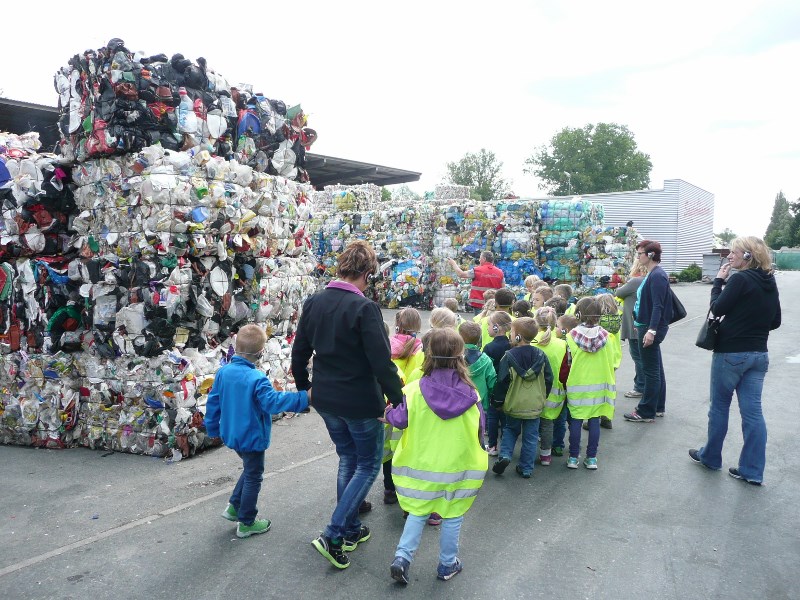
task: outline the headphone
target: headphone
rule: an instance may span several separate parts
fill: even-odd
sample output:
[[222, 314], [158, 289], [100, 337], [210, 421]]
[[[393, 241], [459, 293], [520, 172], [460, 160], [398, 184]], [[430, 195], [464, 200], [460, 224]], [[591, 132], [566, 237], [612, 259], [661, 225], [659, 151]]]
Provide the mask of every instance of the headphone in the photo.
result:
[[492, 327], [494, 333], [498, 333], [499, 332], [499, 328], [498, 325], [494, 324]]
[[752, 256], [751, 252], [747, 251], [746, 250], [743, 254], [743, 259], [747, 261], [751, 260]]
[[655, 254], [655, 253], [651, 251], [647, 253], [647, 256], [650, 258], [654, 258]]
[[518, 343], [522, 341], [522, 338], [519, 334], [515, 335], [515, 341]]

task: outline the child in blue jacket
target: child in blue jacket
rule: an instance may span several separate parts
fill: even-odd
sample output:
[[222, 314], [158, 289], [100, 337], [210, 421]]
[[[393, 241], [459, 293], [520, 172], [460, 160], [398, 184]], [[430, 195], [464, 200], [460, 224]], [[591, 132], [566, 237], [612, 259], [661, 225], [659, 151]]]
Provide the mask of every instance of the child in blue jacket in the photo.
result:
[[241, 328], [236, 337], [235, 348], [236, 354], [231, 361], [217, 372], [206, 406], [205, 424], [209, 437], [221, 437], [225, 445], [234, 450], [242, 460], [243, 469], [222, 517], [230, 521], [238, 521], [237, 537], [244, 538], [269, 531], [271, 523], [268, 519], [256, 519], [258, 511], [256, 506], [263, 476], [265, 450], [269, 447], [271, 432], [271, 415], [283, 412], [300, 412], [308, 406], [311, 399], [311, 390], [296, 392], [279, 392], [274, 390], [267, 376], [254, 366], [263, 354], [267, 334], [259, 326], [251, 324]]

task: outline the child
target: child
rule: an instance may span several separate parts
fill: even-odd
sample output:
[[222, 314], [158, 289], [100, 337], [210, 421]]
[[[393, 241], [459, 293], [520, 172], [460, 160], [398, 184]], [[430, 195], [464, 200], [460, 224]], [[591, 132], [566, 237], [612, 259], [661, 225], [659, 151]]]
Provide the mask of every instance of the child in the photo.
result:
[[[406, 307], [397, 312], [395, 318], [395, 333], [390, 337], [390, 341], [392, 361], [396, 366], [401, 379], [404, 385], [412, 380], [412, 376], [421, 365], [424, 359], [421, 340], [416, 337], [422, 327], [422, 321], [420, 313], [412, 307]], [[391, 473], [391, 461], [394, 449], [402, 432], [393, 428], [387, 423], [385, 427], [383, 463], [384, 504], [397, 504], [396, 490]]]
[[575, 315], [581, 323], [569, 332], [566, 339], [573, 359], [567, 381], [567, 402], [572, 419], [570, 423], [570, 456], [567, 463], [569, 469], [578, 469], [582, 420], [589, 419], [589, 436], [584, 464], [587, 469], [597, 469], [597, 460], [596, 456], [600, 437], [600, 417], [605, 416], [613, 420], [615, 397], [614, 353], [608, 341], [609, 333], [599, 325], [600, 309], [598, 302], [593, 297], [586, 297], [577, 302]]
[[256, 325], [250, 324], [241, 328], [236, 336], [235, 345], [236, 356], [216, 373], [212, 389], [208, 396], [204, 421], [209, 437], [221, 437], [224, 444], [235, 451], [242, 460], [243, 470], [238, 480], [222, 517], [230, 521], [238, 521], [236, 537], [245, 538], [270, 531], [271, 522], [267, 519], [257, 519], [257, 502], [263, 476], [265, 451], [270, 445], [272, 414], [283, 412], [299, 412], [308, 406], [311, 400], [311, 390], [296, 392], [279, 392], [274, 390], [267, 376], [254, 366], [262, 357], [267, 337], [265, 331]]
[[619, 304], [614, 296], [610, 294], [602, 294], [595, 298], [600, 307], [600, 314], [599, 325], [603, 327], [610, 335], [610, 343], [615, 354], [614, 363], [614, 370], [618, 369], [621, 363], [621, 358], [622, 354], [621, 349], [620, 331], [622, 318]]
[[574, 314], [576, 301], [573, 288], [568, 284], [558, 284], [553, 289], [554, 295], [558, 295], [567, 301], [567, 309], [565, 310], [565, 314]]
[[[553, 336], [553, 332], [557, 327], [557, 319], [555, 310], [548, 307], [542, 307], [536, 313], [535, 320], [540, 332], [533, 344], [542, 350], [547, 357], [555, 380], [540, 418], [540, 465], [545, 466], [551, 465], [551, 450], [553, 442], [554, 426], [555, 421], [559, 420], [564, 409], [564, 401], [566, 396], [565, 387], [569, 370], [569, 364], [566, 341]], [[563, 434], [560, 442], [563, 443]]]
[[456, 329], [458, 330], [461, 324], [465, 320], [458, 314], [458, 301], [454, 298], [446, 298], [443, 303], [443, 307], [447, 308], [453, 312], [456, 316]]
[[535, 284], [540, 281], [540, 277], [536, 275], [530, 275], [525, 278], [524, 282], [527, 292], [524, 298], [526, 301], [531, 302], [533, 292], [536, 288]]
[[550, 300], [553, 297], [554, 293], [552, 289], [546, 286], [541, 286], [535, 290], [533, 295], [532, 302], [533, 308], [537, 309], [542, 307], [546, 301]]
[[519, 462], [515, 470], [522, 478], [531, 478], [539, 439], [539, 419], [553, 384], [553, 374], [547, 356], [539, 349], [531, 345], [538, 332], [534, 319], [524, 317], [514, 321], [511, 326], [511, 338], [512, 348], [506, 352], [500, 363], [500, 367], [493, 399], [496, 408], [502, 408], [506, 418], [498, 461], [493, 466], [494, 473], [501, 475], [510, 463], [518, 435], [522, 434], [522, 443]]
[[455, 329], [457, 321], [456, 315], [450, 309], [443, 307], [438, 307], [431, 312], [430, 319], [430, 326], [432, 329], [447, 328]]
[[477, 345], [480, 341], [481, 333], [480, 327], [476, 323], [464, 322], [459, 330], [460, 335], [465, 344], [464, 358], [469, 368], [470, 376], [478, 392], [484, 411], [488, 410], [489, 396], [494, 387], [496, 380], [496, 372], [491, 358], [482, 352]]
[[496, 306], [497, 310], [506, 312], [510, 314], [512, 313], [512, 306], [516, 299], [514, 292], [509, 288], [502, 288], [497, 291], [495, 297]]
[[[512, 320], [511, 316], [504, 312], [494, 312], [489, 319], [489, 332], [492, 337], [492, 341], [484, 347], [484, 352], [492, 360], [495, 372], [499, 371], [501, 359], [511, 347], [508, 337], [511, 328]], [[487, 416], [487, 451], [490, 456], [498, 456], [498, 428], [502, 428], [505, 423], [504, 415], [493, 406], [490, 400]]]
[[[570, 414], [566, 404], [559, 417], [554, 424], [552, 455], [558, 457], [563, 456], [564, 441], [567, 425], [571, 420]], [[579, 324], [578, 319], [571, 315], [564, 315], [558, 317], [557, 322], [556, 337], [566, 341], [567, 334]], [[568, 364], [571, 365], [571, 355], [567, 346], [567, 356]]]
[[477, 392], [471, 382], [463, 356], [464, 346], [462, 339], [453, 329], [431, 330], [421, 379], [404, 386], [404, 401], [395, 408], [387, 405], [386, 418], [393, 426], [404, 430], [393, 460], [393, 476], [397, 485], [400, 506], [409, 513], [390, 570], [392, 578], [404, 584], [408, 584], [410, 564], [419, 545], [426, 520], [433, 512], [442, 515], [443, 521], [440, 536], [440, 548], [437, 578], [448, 581], [462, 570], [462, 564], [457, 555], [460, 529], [465, 514], [472, 504], [482, 484], [488, 464], [488, 458], [481, 444], [483, 417]]
[[559, 296], [555, 295], [549, 300], [545, 301], [544, 306], [547, 307], [551, 307], [555, 310], [557, 317], [561, 317], [565, 313], [567, 306], [567, 301]]
[[494, 302], [497, 289], [490, 289], [483, 292], [484, 305], [482, 310], [474, 316], [472, 320], [475, 322], [479, 322], [483, 319], [488, 317], [495, 309], [496, 304]]
[[512, 306], [512, 314], [513, 318], [528, 317], [532, 318], [531, 307], [530, 303], [525, 300], [517, 300]]

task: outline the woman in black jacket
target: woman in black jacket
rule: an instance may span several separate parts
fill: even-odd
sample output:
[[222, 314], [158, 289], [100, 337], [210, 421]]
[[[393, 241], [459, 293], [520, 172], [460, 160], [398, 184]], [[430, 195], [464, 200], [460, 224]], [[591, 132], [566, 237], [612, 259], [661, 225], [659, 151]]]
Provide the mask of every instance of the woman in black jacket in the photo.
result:
[[[778, 328], [781, 323], [781, 311], [777, 285], [772, 271], [769, 251], [763, 241], [754, 236], [733, 239], [727, 264], [722, 265], [713, 283], [710, 308], [714, 316], [722, 317], [712, 359], [711, 382], [711, 403], [708, 415], [708, 438], [705, 447], [689, 450], [690, 459], [714, 470], [722, 469], [722, 448], [727, 432], [730, 407], [734, 390], [737, 396], [741, 417], [744, 442], [737, 467], [728, 469], [731, 476], [755, 485], [761, 485], [765, 466], [767, 431], [761, 405], [763, 384], [769, 363], [767, 342], [770, 331]], [[739, 272], [731, 274], [732, 267]]]
[[339, 257], [337, 279], [305, 302], [292, 349], [292, 369], [298, 390], [310, 388], [308, 364], [313, 352], [314, 407], [323, 419], [339, 456], [337, 487], [337, 505], [323, 534], [311, 543], [335, 566], [342, 569], [350, 565], [347, 552], [370, 537], [369, 529], [359, 521], [358, 510], [381, 468], [383, 448], [383, 424], [377, 419], [383, 416], [385, 407], [384, 395], [395, 406], [402, 402], [402, 383], [391, 358], [391, 350], [379, 306], [362, 295], [370, 277], [378, 269], [377, 257], [371, 246], [362, 240], [348, 246]]

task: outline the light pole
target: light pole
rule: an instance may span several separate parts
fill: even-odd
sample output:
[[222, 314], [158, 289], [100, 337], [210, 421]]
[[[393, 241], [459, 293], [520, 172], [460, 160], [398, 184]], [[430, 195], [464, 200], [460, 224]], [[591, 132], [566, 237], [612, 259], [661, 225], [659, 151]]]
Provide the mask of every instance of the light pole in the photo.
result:
[[564, 171], [563, 174], [567, 177], [568, 183], [568, 195], [572, 196], [571, 195], [571, 173]]

